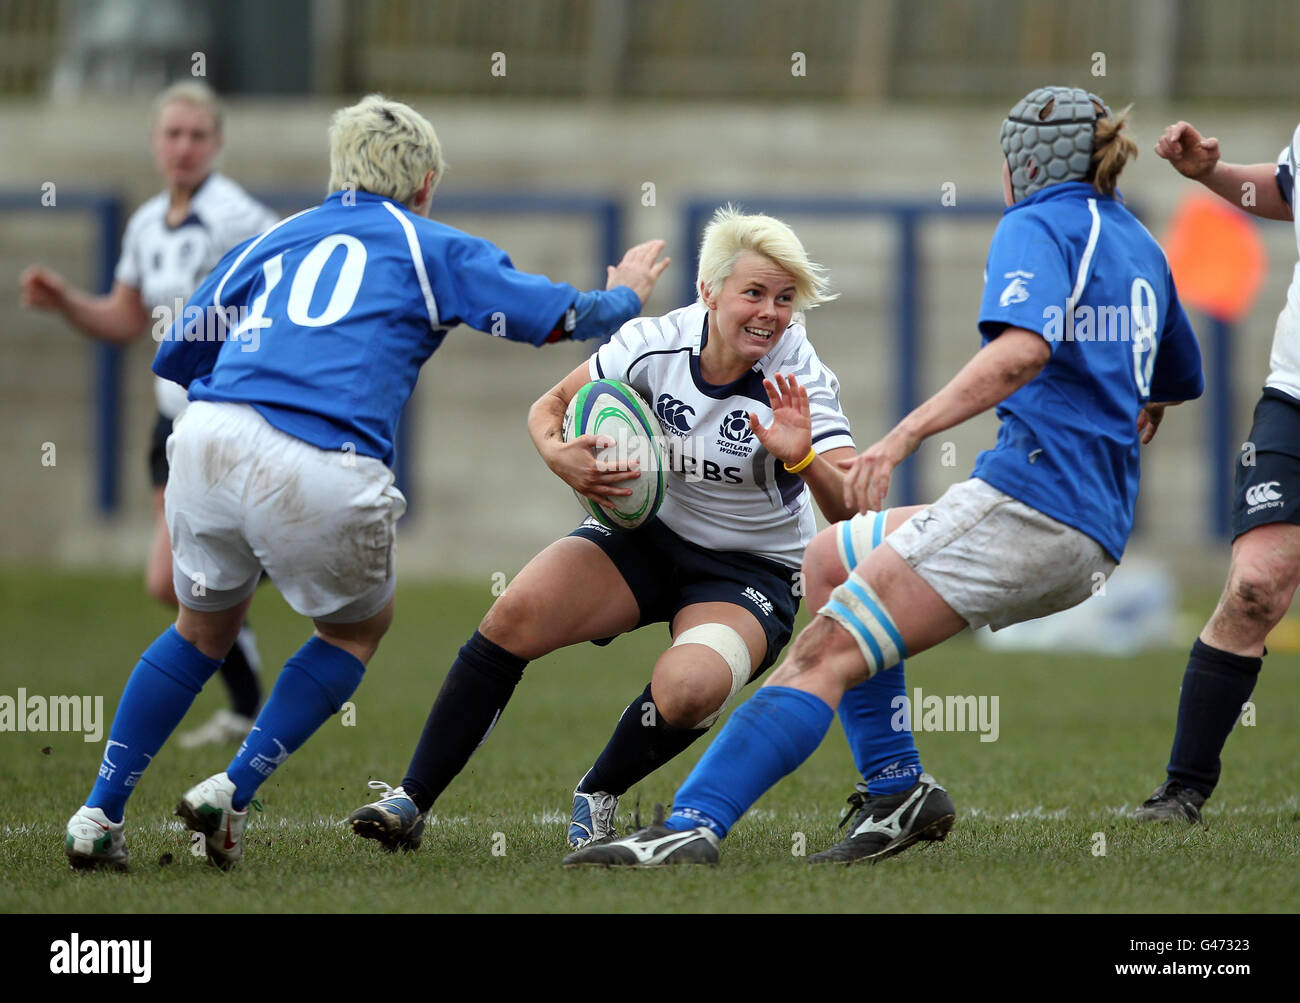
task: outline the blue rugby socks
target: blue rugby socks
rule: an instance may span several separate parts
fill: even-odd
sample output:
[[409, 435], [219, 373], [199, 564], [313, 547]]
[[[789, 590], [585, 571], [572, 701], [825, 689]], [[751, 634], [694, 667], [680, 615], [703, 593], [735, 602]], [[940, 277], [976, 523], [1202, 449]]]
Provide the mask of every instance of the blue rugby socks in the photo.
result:
[[476, 631], [460, 650], [443, 684], [431, 710], [402, 786], [422, 813], [427, 810], [490, 734], [521, 677], [528, 660], [516, 656]]
[[676, 795], [667, 827], [682, 830], [705, 826], [724, 839], [732, 826], [769, 788], [804, 762], [823, 740], [834, 715], [829, 705], [814, 695], [789, 687], [765, 686], [737, 709]]
[[604, 792], [620, 797], [632, 786], [678, 755], [709, 730], [670, 727], [664, 723], [652, 696], [651, 685], [647, 684], [644, 692], [626, 708], [607, 744], [592, 767], [579, 783], [577, 790], [584, 793]]
[[115, 714], [96, 782], [86, 802], [87, 806], [101, 808], [114, 823], [122, 822], [126, 802], [147, 766], [182, 719], [207, 680], [217, 671], [221, 663], [206, 656], [177, 632], [173, 625], [160, 635], [142, 655], [127, 683]]
[[225, 772], [237, 787], [232, 802], [237, 811], [245, 808], [262, 782], [348, 700], [360, 684], [365, 668], [362, 662], [350, 653], [314, 635], [286, 663], [251, 732]]
[[1167, 770], [1168, 776], [1209, 797], [1218, 781], [1221, 768], [1220, 755], [1230, 733], [1252, 693], [1262, 666], [1262, 658], [1237, 655], [1205, 644], [1198, 638], [1192, 646], [1181, 688], [1175, 737]]
[[869, 794], [876, 796], [900, 793], [914, 786], [923, 771], [911, 728], [907, 699], [904, 662], [888, 669], [846, 691], [839, 706], [838, 714], [857, 768], [867, 784]]

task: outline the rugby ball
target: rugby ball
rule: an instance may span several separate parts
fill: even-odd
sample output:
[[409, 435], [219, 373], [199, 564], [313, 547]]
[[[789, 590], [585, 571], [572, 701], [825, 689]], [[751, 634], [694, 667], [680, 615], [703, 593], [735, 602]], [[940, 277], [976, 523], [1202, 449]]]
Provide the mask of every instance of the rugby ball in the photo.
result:
[[614, 445], [594, 451], [596, 459], [607, 462], [638, 461], [642, 476], [621, 482], [619, 486], [630, 489], [633, 494], [611, 498], [615, 508], [607, 508], [574, 492], [585, 512], [608, 528], [630, 530], [642, 525], [657, 513], [666, 494], [667, 474], [658, 425], [649, 406], [631, 386], [616, 380], [597, 380], [583, 386], [568, 404], [562, 428], [562, 438], [566, 443], [585, 434], [604, 435], [614, 440]]

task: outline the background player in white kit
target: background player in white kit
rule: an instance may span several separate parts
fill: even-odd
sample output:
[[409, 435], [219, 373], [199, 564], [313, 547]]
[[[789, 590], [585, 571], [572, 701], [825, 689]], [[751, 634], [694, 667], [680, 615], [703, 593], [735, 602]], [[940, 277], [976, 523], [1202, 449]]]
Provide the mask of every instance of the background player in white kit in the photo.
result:
[[[1284, 307], [1277, 320], [1267, 378], [1247, 441], [1254, 444], [1254, 465], [1243, 454], [1235, 469], [1231, 566], [1216, 610], [1192, 646], [1182, 683], [1175, 734], [1166, 779], [1134, 813], [1141, 820], [1202, 822], [1201, 808], [1219, 781], [1222, 749], [1259, 677], [1266, 638], [1288, 610], [1300, 579], [1300, 267], [1297, 263]], [[1244, 165], [1222, 163], [1217, 139], [1203, 137], [1187, 122], [1177, 122], [1166, 129], [1155, 150], [1185, 176], [1198, 181], [1230, 203], [1262, 218], [1293, 221], [1300, 127], [1275, 162]], [[1297, 244], [1300, 248], [1300, 221], [1296, 221]]]
[[153, 369], [189, 388], [190, 403], [167, 443], [172, 470], [165, 501], [180, 608], [178, 620], [143, 653], [119, 702], [94, 788], [66, 826], [65, 853], [74, 869], [129, 866], [123, 828], [125, 806], [139, 779], [231, 646], [264, 570], [295, 611], [314, 620], [315, 634], [288, 660], [251, 732], [228, 767], [185, 792], [176, 811], [191, 829], [205, 834], [209, 861], [225, 868], [242, 858], [242, 835], [257, 788], [353, 694], [393, 617], [395, 523], [406, 507], [390, 468], [397, 423], [423, 363], [461, 322], [484, 331], [503, 323], [505, 338], [537, 345], [608, 334], [637, 313], [668, 261], [657, 261], [661, 240], [639, 245], [608, 273], [608, 292], [587, 292], [516, 270], [500, 248], [426, 217], [445, 162], [433, 127], [408, 106], [373, 95], [335, 114], [330, 130], [330, 194], [320, 206], [298, 213], [231, 251], [195, 292], [180, 322], [161, 343]]
[[[201, 281], [230, 248], [269, 227], [278, 217], [212, 166], [222, 146], [222, 112], [215, 96], [205, 83], [195, 80], [176, 83], [156, 97], [151, 139], [156, 167], [168, 187], [135, 210], [127, 225], [111, 292], [101, 297], [70, 287], [60, 275], [39, 265], [27, 268], [20, 277], [22, 300], [25, 306], [57, 311], [85, 335], [110, 344], [126, 345], [151, 328], [160, 336]], [[155, 526], [146, 569], [148, 595], [174, 608], [177, 603], [172, 581], [171, 549], [162, 508], [168, 472], [165, 444], [173, 422], [188, 404], [185, 390], [169, 380], [154, 377], [158, 415], [152, 432], [149, 456]], [[184, 746], [238, 740], [248, 733], [261, 701], [257, 654], [251, 632], [243, 631], [220, 669], [231, 698], [231, 710], [220, 709], [204, 726], [179, 738]]]
[[[704, 236], [699, 269], [700, 301], [661, 317], [632, 320], [611, 340], [535, 403], [529, 417], [530, 435], [549, 468], [580, 494], [605, 504], [636, 471], [597, 470], [589, 435], [564, 444], [559, 433], [568, 402], [590, 380], [606, 378], [629, 383], [652, 405], [674, 456], [665, 500], [656, 518], [633, 531], [610, 531], [592, 518], [531, 560], [493, 605], [452, 666], [400, 787], [372, 782], [387, 794], [349, 816], [354, 831], [394, 849], [419, 846], [426, 813], [495, 725], [529, 661], [584, 640], [600, 643], [649, 623], [669, 623], [673, 643], [654, 665], [651, 683], [625, 710], [610, 741], [575, 791], [569, 841], [576, 847], [613, 835], [611, 817], [618, 796], [703, 735], [745, 685], [773, 663], [789, 639], [802, 590], [798, 574], [804, 550], [815, 534], [814, 499], [830, 521], [848, 518], [838, 463], [854, 457], [853, 439], [838, 399], [839, 381], [817, 356], [796, 313], [831, 298], [822, 274], [788, 226], [772, 217], [740, 214], [729, 208], [718, 211]], [[916, 757], [909, 731], [892, 739]], [[951, 803], [940, 787], [933, 793], [951, 819]]]

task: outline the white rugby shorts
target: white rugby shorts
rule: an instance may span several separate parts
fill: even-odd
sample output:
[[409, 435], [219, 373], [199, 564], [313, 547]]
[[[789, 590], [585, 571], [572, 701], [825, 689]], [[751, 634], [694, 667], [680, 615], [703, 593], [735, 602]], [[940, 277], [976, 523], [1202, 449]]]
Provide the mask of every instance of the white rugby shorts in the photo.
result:
[[274, 428], [250, 405], [196, 401], [177, 420], [166, 447], [170, 470], [165, 496], [165, 513], [172, 544], [174, 586], [180, 603], [201, 612], [228, 609], [251, 595], [264, 569], [291, 607], [301, 615], [329, 622], [348, 623], [363, 620], [382, 610], [395, 592], [395, 523], [407, 506], [389, 468], [376, 458], [319, 448]]
[[[974, 629], [987, 625], [994, 630], [1068, 609], [1091, 596], [1095, 585], [1109, 577], [1117, 565], [1099, 543], [1080, 531], [1055, 520], [974, 477], [949, 488], [935, 503], [911, 517], [883, 540]], [[873, 514], [855, 516], [851, 522], [854, 553], [860, 562], [871, 551]]]

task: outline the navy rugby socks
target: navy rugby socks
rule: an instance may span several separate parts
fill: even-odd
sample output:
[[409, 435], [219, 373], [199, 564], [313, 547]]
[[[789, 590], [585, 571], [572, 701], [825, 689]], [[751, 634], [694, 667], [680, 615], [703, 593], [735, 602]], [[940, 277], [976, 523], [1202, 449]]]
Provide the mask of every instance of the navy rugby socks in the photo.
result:
[[516, 656], [475, 631], [472, 637], [463, 645], [444, 682], [431, 710], [402, 786], [421, 812], [428, 811], [436, 799], [490, 734], [521, 677], [528, 660]]
[[237, 787], [231, 803], [236, 810], [244, 810], [261, 783], [347, 701], [359, 685], [365, 670], [363, 663], [349, 652], [313, 635], [286, 663], [265, 706], [258, 716], [254, 727], [225, 772]]
[[1168, 776], [1209, 797], [1216, 785], [1221, 771], [1220, 755], [1230, 733], [1252, 693], [1262, 666], [1262, 658], [1237, 655], [1205, 644], [1198, 638], [1193, 644], [1181, 687], [1176, 732], [1167, 769]]
[[261, 702], [262, 695], [258, 672], [249, 657], [245, 647], [252, 648], [252, 634], [245, 627], [220, 668], [220, 675], [229, 695], [233, 713], [252, 719], [256, 718]]
[[221, 663], [206, 656], [176, 631], [173, 625], [160, 635], [142, 655], [127, 683], [115, 714], [96, 782], [86, 802], [86, 806], [102, 808], [111, 821], [122, 821], [126, 802], [147, 766], [183, 718], [205, 683], [218, 669]]
[[672, 814], [666, 824], [669, 829], [683, 830], [706, 826], [720, 838], [724, 838], [732, 826], [768, 789], [803, 763], [821, 743], [835, 715], [829, 705], [813, 694], [787, 687], [765, 686], [736, 710], [675, 796]]
[[626, 708], [605, 748], [579, 784], [577, 790], [584, 793], [604, 792], [620, 797], [633, 785], [681, 753], [709, 729], [674, 728], [664, 723], [652, 696], [651, 685], [647, 684], [645, 691]]

